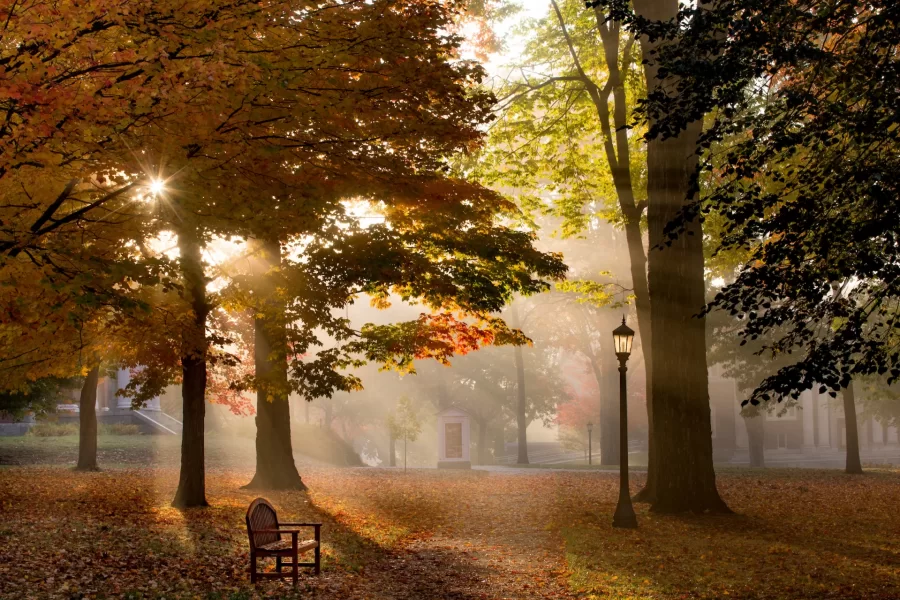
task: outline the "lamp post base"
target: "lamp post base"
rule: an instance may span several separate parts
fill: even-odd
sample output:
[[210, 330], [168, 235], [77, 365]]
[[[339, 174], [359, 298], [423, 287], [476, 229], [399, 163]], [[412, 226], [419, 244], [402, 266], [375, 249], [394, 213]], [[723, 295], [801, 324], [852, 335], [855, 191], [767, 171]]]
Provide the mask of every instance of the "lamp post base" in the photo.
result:
[[616, 509], [613, 520], [613, 528], [626, 528], [631, 529], [638, 528], [636, 517], [630, 500], [627, 504], [619, 503]]

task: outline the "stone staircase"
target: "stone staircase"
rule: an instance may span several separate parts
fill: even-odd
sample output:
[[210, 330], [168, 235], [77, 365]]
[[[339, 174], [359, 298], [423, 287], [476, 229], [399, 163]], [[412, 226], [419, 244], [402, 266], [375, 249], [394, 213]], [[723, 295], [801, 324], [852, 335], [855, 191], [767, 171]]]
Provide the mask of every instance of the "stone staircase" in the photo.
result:
[[156, 433], [168, 435], [181, 435], [183, 428], [182, 422], [167, 414], [161, 411], [155, 410], [147, 410], [143, 409], [133, 411], [135, 420], [149, 427]]

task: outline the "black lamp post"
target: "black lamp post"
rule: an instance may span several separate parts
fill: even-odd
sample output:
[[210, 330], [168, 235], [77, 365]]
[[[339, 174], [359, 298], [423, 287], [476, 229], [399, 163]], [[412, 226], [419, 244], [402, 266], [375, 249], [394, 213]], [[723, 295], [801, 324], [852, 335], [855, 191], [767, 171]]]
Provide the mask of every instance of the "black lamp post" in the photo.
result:
[[626, 364], [631, 352], [634, 333], [626, 324], [623, 316], [622, 324], [613, 331], [615, 352], [619, 362], [620, 386], [620, 489], [618, 502], [613, 521], [613, 527], [622, 528], [637, 528], [637, 522], [630, 497], [629, 486], [628, 460], [627, 421], [627, 411]]
[[588, 421], [587, 425], [587, 429], [589, 438], [588, 457], [588, 464], [591, 465], [592, 463], [592, 435], [593, 423]]

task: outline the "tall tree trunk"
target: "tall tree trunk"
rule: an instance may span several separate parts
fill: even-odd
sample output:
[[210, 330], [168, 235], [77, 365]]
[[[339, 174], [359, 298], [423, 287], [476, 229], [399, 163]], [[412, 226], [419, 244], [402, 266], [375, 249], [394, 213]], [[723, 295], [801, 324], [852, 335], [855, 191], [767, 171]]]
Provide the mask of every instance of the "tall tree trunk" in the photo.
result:
[[[600, 362], [592, 353], [589, 357], [589, 361], [600, 391], [599, 430], [600, 465], [618, 465], [620, 460], [619, 443], [619, 426], [620, 412], [618, 394], [618, 372], [609, 368], [615, 361], [611, 352], [608, 358], [604, 351], [604, 359]], [[601, 346], [606, 349], [608, 344]], [[610, 332], [614, 328], [609, 328]]]
[[254, 278], [256, 296], [262, 300], [262, 305], [258, 307], [254, 323], [254, 361], [257, 386], [256, 447], [256, 473], [246, 489], [293, 490], [306, 490], [294, 462], [291, 440], [286, 325], [284, 316], [285, 308], [276, 291], [275, 274], [280, 271], [281, 259], [280, 242], [273, 240], [263, 241], [260, 255], [263, 265]]
[[96, 412], [97, 390], [99, 375], [99, 365], [95, 365], [89, 372], [82, 386], [79, 403], [79, 450], [76, 470], [85, 471], [99, 471], [97, 463], [97, 419]]
[[[717, 492], [713, 463], [711, 417], [708, 392], [708, 375], [706, 357], [705, 320], [696, 316], [704, 305], [704, 263], [700, 224], [694, 223], [669, 246], [651, 252], [649, 262], [649, 283], [654, 341], [651, 351], [654, 371], [652, 383], [652, 423], [654, 439], [655, 471], [651, 489], [653, 493], [652, 509], [660, 512], [704, 511], [727, 512], [727, 507]], [[650, 152], [657, 155], [650, 160], [649, 181], [651, 190], [650, 217], [650, 240], [662, 241], [664, 228], [676, 215], [684, 200], [688, 184], [687, 157], [692, 153], [699, 128], [699, 123], [677, 138], [661, 142], [651, 142]]]
[[846, 465], [845, 472], [849, 474], [863, 474], [860, 456], [858, 428], [855, 401], [855, 392], [852, 380], [843, 390], [842, 394], [845, 419], [846, 437]]
[[396, 467], [396, 439], [389, 427], [389, 467]]
[[764, 426], [765, 418], [763, 414], [759, 413], [755, 415], [744, 415], [742, 411], [742, 416], [747, 430], [750, 467], [757, 468], [765, 468], [765, 454], [764, 449], [765, 433]]
[[206, 334], [206, 324], [209, 308], [206, 292], [206, 283], [201, 256], [201, 245], [196, 231], [188, 227], [178, 230], [179, 261], [184, 283], [184, 288], [190, 302], [193, 313], [193, 322], [182, 334], [182, 376], [183, 422], [180, 475], [173, 506], [186, 507], [208, 506], [205, 495], [205, 451], [204, 444], [205, 422], [205, 394], [207, 379], [207, 364], [208, 340]]
[[[524, 361], [521, 346], [516, 345], [514, 349], [514, 355], [517, 383], [516, 387], [517, 397], [516, 408], [517, 430], [517, 441], [518, 451], [517, 464], [529, 464], [527, 445], [527, 399], [525, 385]], [[521, 323], [517, 305], [513, 302], [511, 306], [512, 312], [512, 324], [514, 328], [521, 328]]]
[[[647, 270], [647, 259], [644, 249], [641, 221], [645, 205], [636, 201], [632, 175], [630, 170], [631, 160], [628, 133], [629, 122], [625, 78], [632, 64], [630, 45], [626, 42], [628, 50], [621, 48], [621, 25], [618, 21], [609, 20], [601, 7], [597, 6], [594, 10], [606, 62], [609, 86], [599, 86], [594, 82], [587, 86], [590, 97], [595, 106], [604, 136], [604, 152], [609, 165], [619, 204], [624, 220], [632, 283], [638, 322], [638, 332], [643, 353], [646, 384], [646, 405], [648, 416], [648, 481], [635, 499], [641, 501], [652, 501], [657, 468], [656, 447], [654, 441], [653, 384], [652, 332]], [[578, 61], [574, 48], [570, 44], [570, 50], [578, 72], [583, 78], [588, 79]], [[609, 93], [613, 97], [613, 111], [609, 111]], [[563, 24], [562, 15], [554, 3], [561, 26]], [[602, 90], [608, 90], [605, 97]]]
[[[652, 498], [651, 509], [658, 512], [730, 512], [717, 492], [713, 462], [706, 354], [705, 319], [696, 317], [705, 304], [704, 262], [701, 224], [695, 219], [671, 245], [663, 247], [665, 226], [676, 217], [688, 198], [690, 179], [697, 162], [697, 141], [702, 125], [699, 121], [691, 124], [675, 138], [651, 140], [648, 145], [648, 220], [651, 251], [648, 262], [648, 285], [653, 342], [650, 353], [653, 375], [650, 387], [652, 401], [651, 418], [654, 448], [652, 454], [654, 472], [650, 481]], [[634, 7], [639, 16], [655, 21], [668, 21], [676, 17], [678, 0], [635, 0]], [[668, 84], [658, 79], [654, 52], [659, 44], [644, 37], [641, 41], [648, 94]]]
[[631, 219], [625, 227], [630, 257], [633, 292], [635, 299], [639, 340], [644, 362], [646, 407], [648, 423], [648, 454], [647, 477], [644, 487], [636, 494], [634, 499], [639, 502], [652, 502], [655, 498], [655, 491], [658, 468], [657, 446], [655, 441], [653, 411], [654, 404], [653, 387], [654, 378], [653, 359], [653, 332], [651, 312], [651, 302], [649, 292], [646, 267], [646, 261], [640, 229], [640, 212], [632, 223]]

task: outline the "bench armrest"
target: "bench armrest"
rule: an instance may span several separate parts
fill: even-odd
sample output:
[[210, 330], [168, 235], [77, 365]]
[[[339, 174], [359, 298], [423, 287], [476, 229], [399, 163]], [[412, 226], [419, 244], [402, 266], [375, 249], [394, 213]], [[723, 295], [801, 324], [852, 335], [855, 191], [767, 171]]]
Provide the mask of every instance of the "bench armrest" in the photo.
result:
[[298, 530], [294, 530], [272, 529], [256, 529], [252, 530], [252, 534], [275, 534], [288, 533], [295, 536], [301, 532]]
[[290, 526], [311, 527], [321, 527], [323, 523], [278, 523], [278, 527], [286, 526]]

